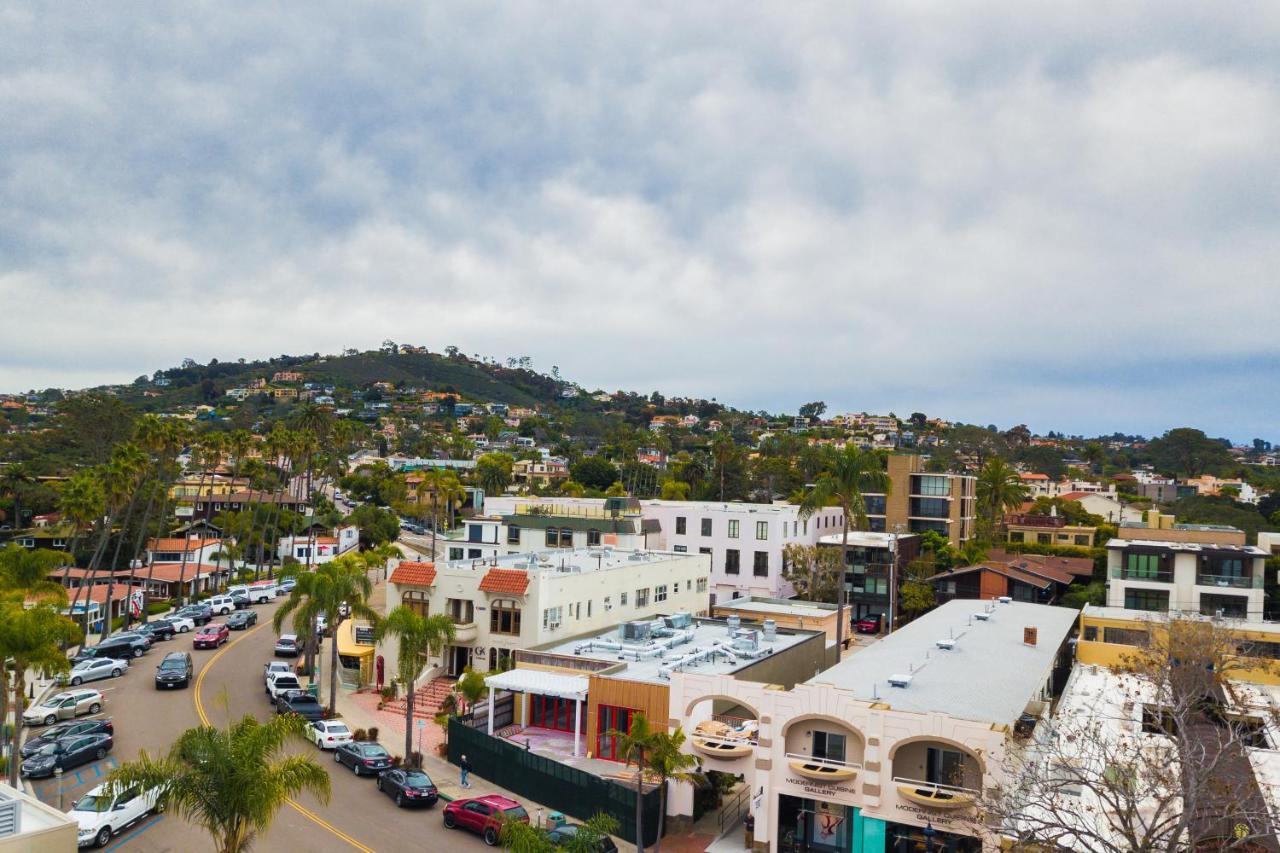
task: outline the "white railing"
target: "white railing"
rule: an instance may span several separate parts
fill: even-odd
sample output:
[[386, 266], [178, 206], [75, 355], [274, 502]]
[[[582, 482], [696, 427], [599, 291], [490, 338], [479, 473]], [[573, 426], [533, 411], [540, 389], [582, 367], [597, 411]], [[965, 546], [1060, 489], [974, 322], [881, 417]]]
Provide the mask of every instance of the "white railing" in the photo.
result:
[[807, 764], [813, 764], [823, 766], [828, 766], [834, 768], [844, 768], [856, 770], [862, 770], [862, 763], [844, 761], [827, 758], [821, 758], [806, 754], [796, 753], [786, 753], [785, 756], [788, 760], [802, 761]]
[[975, 797], [981, 793], [979, 790], [947, 785], [902, 777], [893, 777], [893, 784], [898, 785], [909, 785], [918, 789], [955, 796], [958, 795], [962, 796]]

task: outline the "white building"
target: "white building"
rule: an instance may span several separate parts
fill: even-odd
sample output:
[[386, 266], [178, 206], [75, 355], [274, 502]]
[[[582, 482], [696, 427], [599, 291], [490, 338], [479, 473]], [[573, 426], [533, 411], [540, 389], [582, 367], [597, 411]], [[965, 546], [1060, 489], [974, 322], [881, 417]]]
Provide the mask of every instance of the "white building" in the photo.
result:
[[[278, 557], [292, 557], [301, 563], [315, 565], [328, 562], [358, 549], [359, 541], [359, 528], [354, 526], [345, 526], [337, 529], [330, 534], [302, 535], [281, 537], [278, 544]], [[314, 555], [310, 554], [314, 547]]]
[[0, 853], [72, 853], [78, 849], [78, 824], [76, 820], [24, 792], [0, 782]]
[[1115, 538], [1108, 542], [1108, 606], [1133, 610], [1213, 615], [1258, 622], [1263, 620], [1265, 593], [1265, 560], [1271, 553], [1255, 546]]
[[[447, 613], [455, 623], [456, 642], [431, 662], [435, 674], [458, 675], [467, 665], [482, 670], [497, 668], [497, 661], [517, 649], [528, 648], [611, 627], [623, 621], [648, 619], [673, 612], [706, 613], [710, 564], [705, 556], [621, 550], [607, 546], [596, 548], [570, 548], [441, 563], [400, 563], [390, 575], [387, 596], [388, 607], [404, 604], [427, 614]], [[394, 647], [384, 652], [394, 657]]]

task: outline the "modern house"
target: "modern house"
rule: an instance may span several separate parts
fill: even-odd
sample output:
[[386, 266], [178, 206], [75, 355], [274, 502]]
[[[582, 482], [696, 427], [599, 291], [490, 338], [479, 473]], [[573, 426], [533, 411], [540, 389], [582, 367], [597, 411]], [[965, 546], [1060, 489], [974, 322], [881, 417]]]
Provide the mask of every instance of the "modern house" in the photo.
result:
[[994, 549], [988, 553], [988, 559], [976, 565], [947, 569], [930, 578], [938, 601], [948, 601], [954, 599], [991, 600], [1009, 596], [1012, 600], [1051, 604], [1075, 582], [1089, 580], [1094, 572], [1092, 559], [1020, 554], [1012, 554]]
[[1174, 516], [1150, 509], [1140, 522], [1126, 522], [1118, 528], [1117, 535], [1119, 539], [1146, 540], [1157, 539], [1165, 541], [1212, 545], [1246, 545], [1246, 535], [1244, 531], [1228, 525], [1178, 524]]
[[[921, 537], [917, 534], [850, 531], [847, 541], [846, 598], [850, 621], [856, 621], [868, 616], [881, 615], [887, 623], [891, 599], [889, 592], [892, 581], [900, 591], [905, 575], [905, 567], [921, 553]], [[820, 546], [835, 548], [844, 547], [845, 541], [843, 533], [823, 535]], [[896, 606], [901, 601], [896, 593], [892, 600]], [[895, 612], [895, 621], [900, 614]]]
[[569, 478], [568, 463], [562, 459], [533, 460], [523, 459], [515, 462], [512, 467], [512, 476], [515, 482], [523, 486], [545, 488], [561, 483]]
[[632, 498], [617, 497], [596, 501], [569, 500], [523, 501], [509, 505], [512, 512], [492, 515], [492, 508], [505, 506], [499, 499], [490, 499], [491, 515], [473, 517], [466, 522], [463, 541], [449, 546], [449, 560], [488, 559], [494, 556], [526, 553], [547, 549], [578, 549], [611, 546], [624, 550], [662, 549], [656, 524], [643, 519], [638, 501]]
[[[1000, 847], [975, 812], [982, 792], [1002, 783], [1005, 753], [1019, 748], [1013, 728], [1022, 719], [1045, 716], [1071, 669], [1072, 654], [1068, 639], [1078, 615], [1073, 610], [1027, 603], [951, 601], [788, 690], [693, 670], [671, 674], [669, 717], [689, 734], [686, 750], [702, 759], [703, 768], [743, 776], [750, 791], [756, 850], [831, 853], [931, 850], [968, 853]], [[669, 795], [669, 816], [692, 815], [693, 786], [675, 783]], [[740, 718], [727, 725], [722, 715]]]
[[892, 454], [888, 460], [888, 472], [891, 484], [888, 494], [868, 493], [865, 497], [871, 532], [922, 533], [930, 530], [944, 534], [953, 545], [958, 545], [972, 538], [976, 532], [976, 477], [969, 475], [925, 472], [922, 457], [914, 454]]
[[1030, 513], [1006, 514], [1005, 519], [1006, 541], [1010, 543], [1021, 543], [1088, 548], [1094, 547], [1098, 529], [1093, 526], [1068, 524], [1065, 518], [1058, 516], [1055, 512], [1047, 515]]
[[217, 538], [188, 537], [184, 538], [155, 538], [148, 540], [146, 547], [147, 563], [179, 563], [185, 561], [192, 563], [212, 562], [215, 554], [219, 553], [222, 547], [222, 540]]
[[277, 547], [277, 553], [280, 558], [292, 557], [300, 563], [314, 565], [328, 562], [359, 549], [359, 528], [355, 526], [343, 526], [323, 534], [285, 536], [280, 538]]
[[1144, 539], [1115, 538], [1108, 543], [1108, 606], [1133, 610], [1214, 615], [1259, 622], [1264, 618], [1265, 588], [1265, 560], [1271, 554], [1255, 546]]

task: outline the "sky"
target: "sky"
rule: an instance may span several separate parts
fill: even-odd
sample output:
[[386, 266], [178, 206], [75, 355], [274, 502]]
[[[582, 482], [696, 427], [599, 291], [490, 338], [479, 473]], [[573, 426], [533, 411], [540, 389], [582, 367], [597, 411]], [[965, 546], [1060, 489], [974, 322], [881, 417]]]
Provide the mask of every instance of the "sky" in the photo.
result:
[[922, 412], [955, 420], [1076, 433], [1155, 432], [1186, 424], [1240, 440], [1280, 437], [1280, 8], [1280, 4], [939, 2], [832, 3], [221, 3], [29, 3], [0, 5], [0, 392], [125, 382], [179, 362], [374, 348], [387, 339], [498, 357], [525, 356], [588, 387], [716, 398], [741, 408], [786, 411], [822, 399], [831, 411]]

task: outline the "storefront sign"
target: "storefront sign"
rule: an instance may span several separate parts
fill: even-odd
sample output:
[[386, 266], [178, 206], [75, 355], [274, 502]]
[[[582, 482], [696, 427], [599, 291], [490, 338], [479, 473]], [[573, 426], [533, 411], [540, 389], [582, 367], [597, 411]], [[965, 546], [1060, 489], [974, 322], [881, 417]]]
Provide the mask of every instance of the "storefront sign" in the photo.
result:
[[784, 781], [789, 785], [796, 787], [805, 793], [819, 799], [833, 799], [832, 794], [836, 794], [851, 798], [857, 797], [858, 793], [856, 785], [821, 784], [801, 778], [785, 777]]
[[929, 810], [913, 805], [900, 803], [895, 805], [896, 810], [908, 813], [915, 819], [923, 823], [931, 823], [936, 826], [945, 827], [953, 827], [957, 825], [957, 821], [942, 814], [935, 810]]

